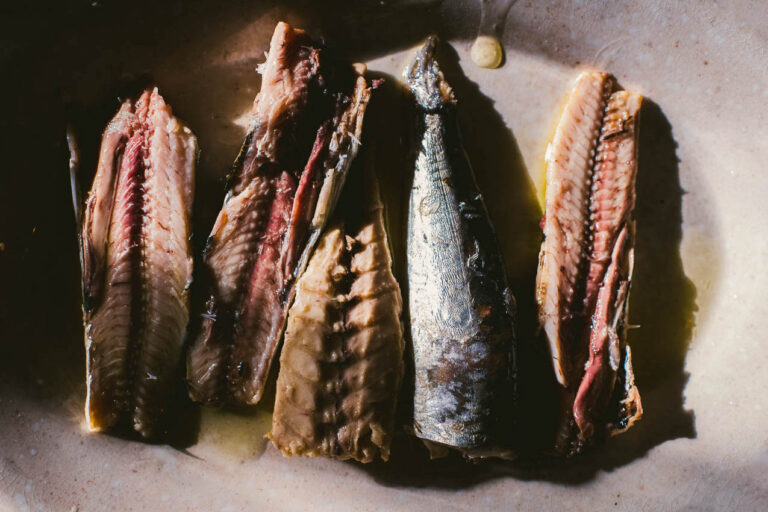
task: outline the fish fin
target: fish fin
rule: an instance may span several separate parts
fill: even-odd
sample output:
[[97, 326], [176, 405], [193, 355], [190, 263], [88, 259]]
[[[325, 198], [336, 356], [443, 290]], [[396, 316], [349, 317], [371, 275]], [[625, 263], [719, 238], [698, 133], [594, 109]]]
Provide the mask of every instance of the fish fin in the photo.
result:
[[622, 361], [617, 380], [617, 403], [616, 416], [613, 422], [607, 424], [607, 432], [611, 435], [621, 434], [631, 428], [637, 421], [641, 419], [643, 412], [642, 401], [637, 387], [635, 384], [630, 347], [625, 345]]
[[81, 189], [78, 176], [79, 170], [79, 149], [74, 131], [74, 129], [70, 123], [66, 128], [66, 137], [69, 154], [69, 166], [70, 188], [74, 212], [78, 235], [82, 234], [82, 198]]
[[258, 128], [257, 124], [252, 124], [246, 135], [236, 158], [231, 168], [226, 176], [225, 190], [226, 192], [223, 203], [226, 204], [230, 198], [234, 188], [243, 170], [244, 164], [254, 136]]
[[429, 452], [430, 460], [440, 459], [448, 457], [450, 453], [450, 449], [446, 446], [440, 443], [439, 443], [425, 439], [420, 439]]
[[79, 261], [81, 270], [81, 292], [85, 311], [86, 297], [85, 264], [83, 237], [83, 205], [81, 189], [78, 175], [80, 162], [79, 157], [79, 150], [73, 126], [69, 123], [66, 128], [66, 138], [69, 155], [69, 167], [70, 189], [71, 197], [75, 219], [78, 248]]

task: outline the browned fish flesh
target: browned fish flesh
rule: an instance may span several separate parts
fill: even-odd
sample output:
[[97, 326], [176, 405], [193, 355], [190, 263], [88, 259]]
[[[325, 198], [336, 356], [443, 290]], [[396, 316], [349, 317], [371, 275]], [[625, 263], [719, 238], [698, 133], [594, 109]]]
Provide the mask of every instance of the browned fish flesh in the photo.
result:
[[158, 90], [146, 90], [136, 101], [126, 100], [103, 134], [98, 167], [85, 207], [81, 235], [87, 381], [86, 420], [91, 431], [130, 427], [145, 437], [155, 436], [175, 378], [179, 378], [178, 367], [189, 317], [188, 290], [192, 280], [191, 233], [191, 215], [197, 147], [196, 137], [174, 116]]
[[378, 458], [388, 460], [394, 422], [396, 399], [403, 372], [403, 331], [401, 322], [402, 302], [400, 288], [391, 271], [392, 264], [377, 185], [373, 177], [368, 174], [364, 188], [365, 199], [361, 208], [331, 225], [324, 234], [297, 286], [296, 300], [290, 310], [281, 356], [272, 429], [269, 435], [275, 445], [284, 455], [319, 456], [370, 462]]
[[255, 404], [260, 400], [269, 371], [283, 333], [287, 311], [293, 299], [295, 281], [300, 276], [336, 202], [350, 164], [357, 152], [364, 114], [370, 93], [361, 65], [352, 66], [331, 59], [301, 30], [279, 22], [273, 35], [267, 60], [262, 66], [262, 87], [254, 102], [250, 127], [229, 179], [227, 194], [206, 246], [205, 261], [210, 290], [200, 332], [193, 341], [188, 354], [187, 373], [190, 395], [194, 400], [209, 404], [232, 403]]
[[547, 153], [546, 197], [543, 242], [540, 254], [537, 282], [537, 299], [540, 321], [549, 344], [556, 378], [562, 387], [563, 416], [556, 441], [557, 452], [568, 454], [578, 453], [594, 436], [625, 431], [643, 414], [640, 398], [634, 383], [630, 349], [626, 342], [626, 315], [633, 260], [635, 191], [638, 120], [642, 98], [639, 94], [618, 90], [612, 76], [597, 72], [584, 72], [576, 81]]

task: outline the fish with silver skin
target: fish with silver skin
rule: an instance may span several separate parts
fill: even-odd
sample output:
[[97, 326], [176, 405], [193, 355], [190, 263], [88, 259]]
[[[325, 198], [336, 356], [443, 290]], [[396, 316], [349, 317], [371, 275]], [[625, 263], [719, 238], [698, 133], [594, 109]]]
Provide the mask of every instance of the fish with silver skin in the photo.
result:
[[262, 87], [254, 102], [250, 127], [229, 179], [227, 193], [206, 245], [204, 258], [209, 292], [201, 329], [190, 345], [187, 361], [187, 377], [191, 399], [207, 404], [256, 404], [260, 399], [284, 330], [287, 313], [293, 299], [296, 281], [301, 275], [338, 198], [350, 164], [358, 150], [363, 118], [371, 91], [363, 75], [365, 67], [333, 61], [304, 32], [281, 22], [275, 28], [266, 62], [261, 67]]
[[556, 452], [568, 455], [577, 453], [596, 436], [623, 432], [643, 415], [640, 397], [634, 382], [630, 349], [626, 342], [626, 312], [633, 265], [635, 183], [637, 168], [637, 148], [638, 118], [642, 99], [639, 94], [616, 90], [615, 79], [604, 73], [588, 71], [581, 74], [574, 85], [547, 153], [547, 180], [543, 243], [540, 253], [537, 277], [537, 302], [540, 321], [550, 348], [555, 376], [561, 387], [561, 421], [555, 444]]
[[414, 169], [408, 209], [407, 236], [408, 299], [414, 359], [413, 431], [417, 437], [440, 446], [456, 449], [472, 458], [510, 453], [503, 446], [508, 444], [511, 428], [509, 420], [516, 406], [515, 373], [515, 302], [508, 285], [499, 245], [461, 140], [457, 119], [457, 101], [453, 91], [444, 78], [436, 59], [437, 37], [431, 36], [403, 72], [404, 79], [415, 100], [417, 116]]
[[[156, 437], [176, 377], [189, 317], [188, 290], [192, 280], [191, 221], [195, 168], [198, 150], [196, 138], [186, 126], [174, 116], [157, 90], [146, 90], [136, 101], [126, 100], [103, 134], [97, 171], [84, 208], [80, 208], [76, 182], [76, 153], [70, 158], [76, 216], [83, 215], [80, 234], [87, 379], [86, 419], [91, 431], [131, 428], [146, 438]], [[70, 135], [70, 149], [76, 151]]]

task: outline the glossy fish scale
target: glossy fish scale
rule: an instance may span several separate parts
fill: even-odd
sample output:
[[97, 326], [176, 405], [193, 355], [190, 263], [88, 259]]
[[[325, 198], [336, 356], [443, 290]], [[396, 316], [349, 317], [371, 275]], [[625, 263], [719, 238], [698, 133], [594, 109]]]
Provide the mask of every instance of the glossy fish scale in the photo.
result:
[[129, 426], [145, 437], [154, 437], [173, 384], [189, 317], [187, 292], [192, 276], [192, 261], [189, 244], [194, 172], [197, 148], [195, 136], [171, 114], [171, 110], [156, 90], [143, 93], [136, 103], [127, 100], [105, 131], [97, 173], [86, 206], [82, 233], [84, 308], [87, 360], [87, 389], [86, 414], [90, 430], [103, 430]]
[[440, 69], [435, 56], [437, 40], [431, 36], [404, 71], [404, 78], [416, 101], [418, 110], [416, 152], [409, 204], [407, 238], [410, 326], [413, 344], [415, 380], [413, 429], [417, 437], [460, 450], [470, 456], [487, 456], [507, 453], [501, 447], [511, 436], [510, 418], [515, 408], [514, 370], [514, 301], [508, 287], [498, 244], [470, 165], [463, 150], [456, 117], [456, 100]]
[[537, 302], [540, 320], [549, 344], [556, 377], [563, 387], [561, 395], [562, 412], [554, 448], [562, 454], [578, 453], [594, 437], [624, 430], [640, 417], [642, 409], [632, 373], [630, 352], [625, 339], [626, 309], [633, 262], [635, 184], [637, 161], [637, 122], [641, 101], [640, 95], [616, 90], [612, 77], [603, 73], [585, 71], [576, 81], [547, 154], [546, 214], [543, 228], [545, 237], [540, 254], [537, 278]]
[[210, 291], [200, 331], [191, 344], [187, 361], [187, 376], [191, 398], [208, 404], [233, 403], [255, 404], [259, 401], [285, 326], [286, 316], [294, 295], [294, 287], [334, 206], [348, 169], [357, 152], [363, 117], [370, 91], [363, 75], [364, 65], [346, 65], [332, 60], [301, 30], [279, 22], [273, 35], [267, 60], [260, 68], [263, 76], [261, 90], [254, 101], [251, 126], [229, 177], [227, 194], [206, 246], [205, 259]]
[[399, 287], [391, 271], [392, 264], [383, 223], [382, 208], [375, 185], [369, 179], [366, 194], [367, 202], [360, 222], [350, 218], [347, 223], [359, 223], [361, 227], [349, 229], [343, 222], [334, 223], [322, 237], [297, 287], [296, 299], [290, 311], [280, 363], [271, 440], [285, 455], [321, 456], [370, 462], [377, 458], [388, 459], [394, 421], [395, 402], [403, 370], [402, 356], [404, 345], [401, 321], [402, 303]]

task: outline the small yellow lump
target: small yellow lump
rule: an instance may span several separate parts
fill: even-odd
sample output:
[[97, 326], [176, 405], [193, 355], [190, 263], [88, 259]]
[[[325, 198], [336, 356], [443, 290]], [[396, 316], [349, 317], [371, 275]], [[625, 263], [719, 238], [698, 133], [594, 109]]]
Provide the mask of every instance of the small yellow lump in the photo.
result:
[[502, 63], [503, 53], [502, 47], [498, 39], [492, 36], [484, 35], [479, 35], [471, 47], [471, 60], [478, 66], [484, 68], [496, 68]]

